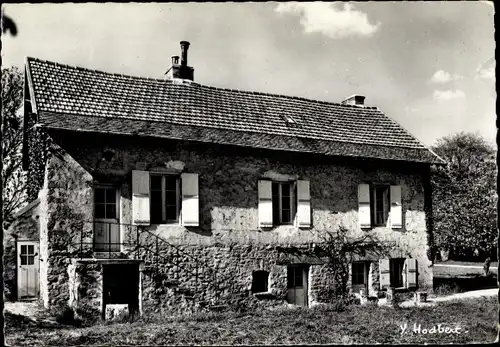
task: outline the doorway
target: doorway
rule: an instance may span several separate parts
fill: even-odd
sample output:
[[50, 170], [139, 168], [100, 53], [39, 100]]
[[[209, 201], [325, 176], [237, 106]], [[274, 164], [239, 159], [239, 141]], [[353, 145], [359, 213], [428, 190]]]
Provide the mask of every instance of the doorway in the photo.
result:
[[308, 280], [309, 266], [301, 264], [299, 265], [289, 265], [287, 269], [287, 299], [288, 303], [308, 307]]
[[119, 192], [115, 187], [109, 186], [96, 186], [94, 189], [94, 251], [119, 252], [120, 250], [120, 236], [119, 213]]
[[133, 315], [139, 312], [139, 279], [140, 273], [138, 264], [110, 264], [108, 265], [103, 265], [103, 316], [105, 312], [107, 304], [128, 304], [129, 314]]
[[31, 241], [17, 241], [17, 296], [18, 300], [33, 298], [38, 297], [39, 291], [39, 242], [30, 240]]

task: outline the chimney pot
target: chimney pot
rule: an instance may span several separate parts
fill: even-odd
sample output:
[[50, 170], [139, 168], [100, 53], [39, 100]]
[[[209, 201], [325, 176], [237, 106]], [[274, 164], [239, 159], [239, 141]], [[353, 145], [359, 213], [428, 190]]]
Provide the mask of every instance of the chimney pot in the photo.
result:
[[187, 52], [190, 45], [191, 44], [187, 41], [182, 41], [180, 42], [181, 48], [181, 65], [183, 66], [187, 66]]
[[189, 80], [193, 81], [194, 77], [194, 69], [187, 65], [187, 51], [189, 47], [190, 43], [186, 41], [180, 41], [181, 48], [181, 52], [180, 65], [179, 62], [179, 56], [175, 55], [171, 57], [172, 63], [171, 67], [167, 70], [166, 74], [167, 78], [172, 79], [180, 79]]

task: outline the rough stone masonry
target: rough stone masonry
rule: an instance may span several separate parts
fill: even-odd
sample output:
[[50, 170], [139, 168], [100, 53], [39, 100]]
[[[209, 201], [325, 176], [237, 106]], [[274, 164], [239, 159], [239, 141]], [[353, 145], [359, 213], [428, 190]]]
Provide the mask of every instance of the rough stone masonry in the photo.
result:
[[[321, 240], [320, 233], [343, 225], [354, 233], [359, 233], [357, 189], [361, 182], [397, 184], [402, 186], [403, 228], [397, 230], [381, 227], [374, 230], [381, 238], [396, 244], [392, 257], [413, 257], [418, 261], [418, 287], [432, 288], [432, 273], [426, 253], [428, 237], [424, 209], [424, 166], [407, 163], [369, 162], [354, 158], [339, 158], [191, 143], [171, 140], [112, 135], [91, 135], [51, 131], [52, 148], [44, 165], [44, 181], [39, 194], [41, 272], [41, 296], [45, 306], [79, 302], [79, 306], [99, 307], [103, 301], [97, 285], [88, 283], [102, 281], [100, 261], [78, 261], [83, 252], [86, 258], [92, 258], [93, 187], [95, 183], [109, 183], [118, 188], [122, 242], [130, 243], [122, 256], [137, 260], [140, 277], [140, 308], [143, 313], [165, 313], [199, 310], [209, 304], [264, 306], [285, 303], [287, 293], [287, 264], [299, 262], [309, 262], [307, 299], [310, 305], [322, 300], [319, 296], [321, 289], [330, 284], [328, 272], [322, 264], [302, 259], [294, 259], [278, 250], [284, 247], [310, 247]], [[145, 227], [149, 232], [140, 232], [131, 225], [131, 170], [178, 170], [199, 174], [199, 227], [183, 227], [179, 225], [152, 225]], [[310, 181], [312, 227], [307, 229], [285, 226], [264, 230], [259, 228], [257, 181], [267, 175], [290, 175]], [[251, 293], [252, 273], [258, 270], [269, 271], [268, 294], [259, 296]], [[370, 264], [369, 282], [372, 287], [378, 286], [378, 262]], [[92, 291], [78, 290], [83, 282]], [[150, 248], [133, 248], [138, 242]], [[113, 154], [107, 160], [103, 155], [104, 151]], [[168, 242], [157, 242], [153, 234]], [[82, 273], [92, 278], [83, 279]]]

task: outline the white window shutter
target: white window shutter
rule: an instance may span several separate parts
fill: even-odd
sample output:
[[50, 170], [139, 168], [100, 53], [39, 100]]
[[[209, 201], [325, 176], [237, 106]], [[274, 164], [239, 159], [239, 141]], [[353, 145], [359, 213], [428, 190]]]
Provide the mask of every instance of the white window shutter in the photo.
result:
[[380, 288], [381, 290], [385, 288], [390, 287], [390, 263], [389, 259], [380, 259], [379, 262], [379, 271], [380, 277], [379, 275]]
[[405, 260], [406, 264], [406, 287], [409, 288], [416, 288], [417, 286], [417, 263], [416, 259], [412, 258], [409, 258]]
[[311, 226], [311, 217], [310, 194], [310, 182], [305, 180], [297, 180], [297, 223], [299, 228], [302, 227], [307, 228]]
[[390, 186], [390, 199], [391, 207], [390, 214], [391, 228], [402, 228], [402, 215], [401, 192], [401, 186], [397, 185], [393, 185], [395, 186]]
[[199, 226], [199, 195], [198, 178], [198, 174], [192, 173], [181, 173], [182, 189], [182, 206], [181, 217], [182, 225], [187, 226]]
[[370, 228], [371, 226], [370, 200], [370, 188], [369, 184], [359, 184], [358, 189], [358, 216], [360, 228]]
[[132, 170], [132, 209], [133, 221], [132, 221], [134, 225], [150, 225], [150, 176], [148, 171]]
[[258, 205], [259, 227], [273, 227], [273, 219], [272, 196], [272, 182], [268, 180], [258, 180]]

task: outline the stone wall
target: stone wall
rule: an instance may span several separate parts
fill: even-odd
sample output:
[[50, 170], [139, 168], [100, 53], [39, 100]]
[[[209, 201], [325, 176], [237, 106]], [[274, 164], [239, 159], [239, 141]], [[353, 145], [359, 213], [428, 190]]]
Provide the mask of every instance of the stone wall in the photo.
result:
[[17, 300], [17, 267], [18, 261], [16, 240], [28, 240], [39, 241], [39, 219], [40, 215], [39, 200], [34, 200], [34, 201], [18, 212], [11, 224], [6, 228], [3, 239], [4, 255], [3, 259], [4, 269], [4, 298], [7, 300]]
[[[92, 182], [111, 183], [120, 188], [120, 223], [131, 224], [131, 171], [135, 169], [147, 170], [181, 165], [185, 172], [199, 173], [200, 228], [187, 228], [177, 225], [150, 225], [142, 235], [141, 244], [150, 244], [150, 249], [156, 248], [154, 234], [183, 250], [179, 254], [176, 248], [160, 241], [159, 256], [140, 254], [147, 261], [143, 274], [143, 308], [145, 312], [196, 308], [200, 303], [220, 301], [237, 305], [245, 304], [258, 305], [263, 301], [250, 294], [252, 271], [265, 270], [270, 272], [271, 291], [278, 302], [286, 298], [286, 264], [275, 249], [297, 245], [305, 246], [321, 241], [320, 233], [344, 225], [354, 233], [362, 233], [358, 226], [357, 186], [363, 182], [398, 184], [402, 186], [403, 229], [397, 230], [381, 227], [373, 230], [382, 239], [396, 244], [391, 257], [412, 257], [418, 260], [419, 287], [432, 287], [432, 274], [426, 254], [427, 243], [422, 176], [424, 167], [406, 163], [367, 162], [355, 159], [345, 159], [277, 152], [190, 144], [168, 140], [153, 140], [144, 138], [92, 135], [92, 141], [88, 141], [88, 135], [53, 133], [53, 140], [61, 147], [60, 156], [50, 155], [46, 168], [46, 184], [44, 195], [46, 206], [46, 220], [41, 230], [48, 244], [47, 254], [49, 267], [46, 275], [48, 300], [52, 302], [68, 300], [67, 269], [73, 247], [68, 247], [82, 231], [86, 238], [92, 240], [92, 215]], [[262, 231], [258, 225], [258, 207], [257, 180], [270, 174], [286, 174], [310, 181], [312, 228], [300, 229], [290, 226], [282, 226]], [[310, 270], [311, 302], [317, 299], [316, 289], [324, 285], [321, 265], [313, 265]], [[122, 240], [135, 242], [137, 228], [131, 226], [122, 226]], [[200, 279], [208, 276], [214, 285], [200, 286]], [[225, 280], [221, 282], [213, 278], [209, 269]], [[108, 160], [103, 152], [114, 154]]]
[[54, 144], [49, 154], [45, 171], [45, 179], [43, 188], [39, 195], [41, 203], [40, 236], [40, 252], [41, 258], [40, 281], [40, 294], [45, 307], [65, 305], [69, 299], [68, 276], [67, 270], [73, 258], [82, 256], [82, 251], [91, 250], [93, 238], [93, 225], [90, 221], [93, 215], [93, 189], [92, 176], [85, 170], [69, 155]]
[[75, 313], [75, 318], [80, 319], [97, 319], [101, 317], [102, 311], [102, 304], [103, 295], [102, 290], [103, 286], [102, 269], [102, 264], [95, 260], [85, 260], [73, 259], [67, 268], [68, 278], [68, 305]]

